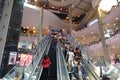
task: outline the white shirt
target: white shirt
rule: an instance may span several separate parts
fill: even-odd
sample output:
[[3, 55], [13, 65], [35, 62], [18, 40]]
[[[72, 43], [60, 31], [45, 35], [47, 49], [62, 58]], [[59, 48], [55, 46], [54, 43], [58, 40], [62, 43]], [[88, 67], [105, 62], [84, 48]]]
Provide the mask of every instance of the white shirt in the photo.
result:
[[70, 51], [69, 52], [68, 50], [67, 55], [69, 55], [68, 60], [73, 60], [74, 58], [74, 53]]

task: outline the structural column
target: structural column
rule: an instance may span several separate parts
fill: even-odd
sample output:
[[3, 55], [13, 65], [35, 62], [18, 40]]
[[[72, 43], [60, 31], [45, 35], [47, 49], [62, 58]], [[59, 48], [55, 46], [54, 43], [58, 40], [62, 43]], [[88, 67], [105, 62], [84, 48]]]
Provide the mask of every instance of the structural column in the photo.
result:
[[40, 7], [39, 11], [38, 24], [38, 43], [41, 41], [42, 37], [42, 32], [43, 20], [43, 9], [44, 8]]
[[69, 5], [68, 12], [69, 10], [69, 15], [68, 13], [69, 19], [69, 30], [68, 30], [70, 35], [72, 36], [72, 18], [71, 9], [71, 5]]
[[1, 20], [0, 24], [1, 22], [0, 29], [1, 27], [0, 36], [1, 39], [0, 44], [1, 47], [0, 48], [1, 53], [0, 54], [0, 64], [1, 62], [0, 71], [0, 78], [4, 77], [6, 73], [14, 67], [15, 63], [11, 64], [9, 64], [9, 58], [10, 52], [16, 52], [17, 54], [18, 50], [18, 46], [17, 48], [18, 45], [20, 33], [21, 24], [23, 11], [23, 5], [24, 1], [22, 0], [6, 0], [3, 13]]
[[103, 27], [102, 22], [102, 15], [99, 7], [97, 7], [98, 20], [99, 28], [101, 39], [103, 50], [104, 54], [105, 64], [107, 67], [110, 63], [109, 58], [109, 55], [107, 47], [105, 40]]

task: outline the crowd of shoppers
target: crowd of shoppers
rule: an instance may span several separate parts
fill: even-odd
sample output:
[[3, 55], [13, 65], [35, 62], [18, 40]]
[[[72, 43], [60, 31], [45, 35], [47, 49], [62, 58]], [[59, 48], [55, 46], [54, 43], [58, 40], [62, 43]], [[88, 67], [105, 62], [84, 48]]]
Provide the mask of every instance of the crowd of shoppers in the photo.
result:
[[[69, 44], [71, 43], [67, 42], [66, 37], [61, 33], [63, 32], [57, 32], [53, 30], [52, 29], [51, 36], [54, 42], [57, 42], [58, 39], [62, 44], [64, 49], [63, 51], [64, 55], [64, 58], [66, 62], [68, 71], [70, 74], [70, 79], [73, 80], [72, 78], [73, 78], [74, 76], [75, 80], [87, 80], [85, 79], [86, 75], [86, 72], [84, 68], [84, 65], [82, 63], [82, 56], [81, 51], [77, 46], [75, 49]], [[44, 78], [42, 79], [47, 80], [49, 69], [51, 62], [48, 56], [49, 55], [45, 55], [42, 61], [44, 77]]]

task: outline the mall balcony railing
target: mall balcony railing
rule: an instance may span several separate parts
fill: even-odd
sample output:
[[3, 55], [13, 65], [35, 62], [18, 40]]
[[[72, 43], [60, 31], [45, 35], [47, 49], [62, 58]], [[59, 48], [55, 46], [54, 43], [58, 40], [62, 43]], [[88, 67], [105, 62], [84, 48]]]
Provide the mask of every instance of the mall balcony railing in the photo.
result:
[[10, 70], [5, 76], [3, 79], [4, 80], [14, 80], [16, 78], [20, 80], [23, 80], [30, 77], [35, 70], [35, 69], [42, 57], [44, 52], [45, 51], [47, 47], [50, 42], [50, 38], [51, 39], [49, 34], [43, 38], [39, 43], [38, 46], [36, 46], [33, 50], [34, 54], [33, 52], [34, 56], [29, 66], [27, 68], [25, 65], [22, 67], [21, 67], [17, 65]]

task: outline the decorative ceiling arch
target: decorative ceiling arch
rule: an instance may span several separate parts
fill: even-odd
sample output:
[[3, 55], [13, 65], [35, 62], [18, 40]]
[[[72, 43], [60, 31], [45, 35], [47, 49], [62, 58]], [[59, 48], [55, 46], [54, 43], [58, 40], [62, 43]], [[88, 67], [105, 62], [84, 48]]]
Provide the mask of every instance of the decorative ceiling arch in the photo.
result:
[[52, 0], [48, 0], [49, 3], [56, 6], [67, 6], [71, 4], [75, 4], [75, 5], [81, 0], [71, 0], [59, 1]]

